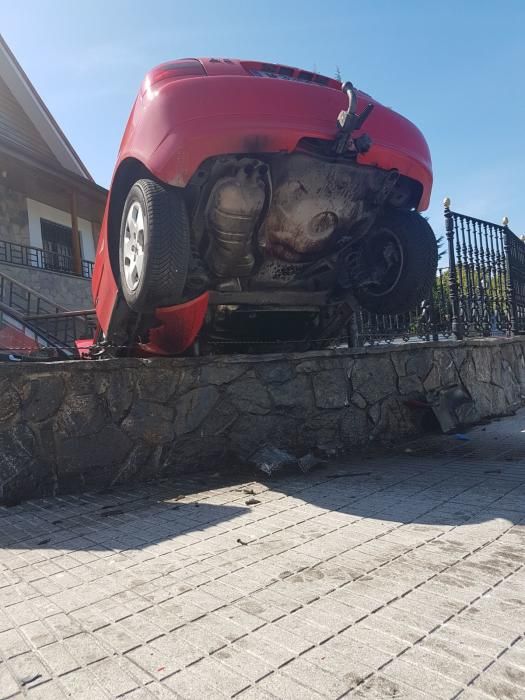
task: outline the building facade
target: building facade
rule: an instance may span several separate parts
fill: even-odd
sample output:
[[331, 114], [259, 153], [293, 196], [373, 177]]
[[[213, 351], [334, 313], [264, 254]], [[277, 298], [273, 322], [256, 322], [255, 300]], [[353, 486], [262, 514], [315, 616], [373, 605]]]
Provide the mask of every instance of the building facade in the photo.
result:
[[92, 307], [90, 282], [98, 234], [107, 193], [105, 189], [97, 185], [50, 113], [4, 40], [0, 37], [0, 275], [11, 277], [58, 305], [71, 309], [86, 309]]

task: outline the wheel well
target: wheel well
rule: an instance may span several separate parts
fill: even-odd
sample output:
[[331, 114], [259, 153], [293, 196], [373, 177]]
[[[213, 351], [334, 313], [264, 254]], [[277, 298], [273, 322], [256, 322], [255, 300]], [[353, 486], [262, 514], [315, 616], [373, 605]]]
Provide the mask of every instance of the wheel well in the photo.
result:
[[115, 280], [119, 281], [119, 239], [122, 214], [127, 196], [133, 184], [138, 180], [144, 177], [153, 178], [148, 169], [138, 160], [134, 158], [127, 158], [120, 163], [114, 176], [112, 181], [108, 212], [107, 231], [108, 247], [110, 262]]

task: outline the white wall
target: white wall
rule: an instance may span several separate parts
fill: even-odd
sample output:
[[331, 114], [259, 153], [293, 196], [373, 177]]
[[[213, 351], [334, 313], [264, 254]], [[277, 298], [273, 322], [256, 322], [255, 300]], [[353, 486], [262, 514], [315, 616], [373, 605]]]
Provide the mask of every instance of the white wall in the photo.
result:
[[[72, 226], [72, 221], [71, 214], [34, 200], [27, 198], [27, 205], [29, 224], [29, 229], [30, 245], [33, 247], [42, 248], [42, 240], [40, 219], [43, 218], [58, 224], [70, 227]], [[91, 222], [78, 217], [78, 224], [81, 242], [81, 258], [90, 261], [94, 261], [95, 257], [95, 253], [92, 226]]]

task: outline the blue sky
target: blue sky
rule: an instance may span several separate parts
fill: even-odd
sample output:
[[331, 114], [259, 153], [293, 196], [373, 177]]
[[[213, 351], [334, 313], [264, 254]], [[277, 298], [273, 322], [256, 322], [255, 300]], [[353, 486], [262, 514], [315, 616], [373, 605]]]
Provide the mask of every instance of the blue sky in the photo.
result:
[[434, 164], [435, 183], [429, 217], [438, 236], [442, 232], [441, 201], [448, 194], [457, 210], [497, 221], [508, 214], [513, 231], [525, 234], [525, 0], [406, 0], [278, 1], [156, 0], [90, 0], [78, 3], [56, 0], [26, 0], [22, 3], [0, 0], [1, 31], [27, 73], [96, 180], [108, 187], [122, 131], [143, 74], [152, 66], [166, 59], [190, 56], [230, 56], [280, 62], [333, 75], [338, 65], [344, 77], [417, 123], [429, 142]]

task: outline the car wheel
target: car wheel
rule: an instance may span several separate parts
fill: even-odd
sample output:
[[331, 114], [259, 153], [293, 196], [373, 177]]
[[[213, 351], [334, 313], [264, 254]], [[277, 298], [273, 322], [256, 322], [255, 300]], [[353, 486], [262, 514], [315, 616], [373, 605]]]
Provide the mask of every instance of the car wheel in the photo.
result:
[[190, 253], [190, 231], [188, 217], [184, 201], [179, 191], [169, 189], [150, 179], [141, 179], [133, 185], [126, 199], [121, 222], [119, 256], [120, 284], [123, 295], [130, 309], [140, 312], [150, 311], [159, 306], [170, 306], [181, 302], [187, 275]]
[[392, 210], [384, 214], [363, 242], [360, 252], [360, 276], [366, 281], [354, 291], [354, 295], [363, 308], [373, 313], [384, 314], [404, 313], [412, 310], [430, 294], [437, 270], [438, 252], [436, 238], [428, 222], [415, 211]]

